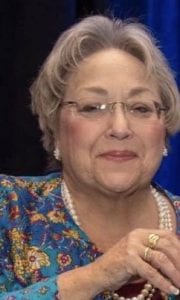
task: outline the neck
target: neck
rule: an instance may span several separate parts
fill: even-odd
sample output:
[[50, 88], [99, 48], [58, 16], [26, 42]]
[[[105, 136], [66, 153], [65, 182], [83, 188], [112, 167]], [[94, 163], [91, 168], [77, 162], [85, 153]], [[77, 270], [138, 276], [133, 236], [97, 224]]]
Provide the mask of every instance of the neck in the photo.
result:
[[95, 200], [91, 194], [91, 202], [87, 192], [85, 196], [82, 192], [78, 194], [77, 192], [71, 195], [64, 181], [62, 182], [62, 197], [68, 209], [74, 220], [86, 233], [89, 236], [90, 240], [94, 242], [103, 253], [124, 236], [134, 229], [139, 228], [153, 229], [157, 228], [173, 230], [173, 226], [171, 218], [171, 211], [168, 200], [154, 189], [150, 188], [142, 189], [138, 191], [138, 198], [137, 196], [137, 192], [128, 197], [122, 197], [122, 193], [120, 197], [108, 198], [108, 206], [107, 203], [107, 199], [103, 197], [96, 197]]
[[135, 201], [136, 206], [143, 201], [148, 198], [152, 196], [151, 191], [150, 184], [140, 187], [135, 187], [131, 189], [124, 191], [116, 191], [109, 189], [107, 189], [95, 184], [86, 184], [79, 182], [68, 176], [64, 173], [64, 179], [72, 198], [74, 203], [77, 202], [88, 206], [88, 202], [91, 206], [93, 200], [93, 206], [95, 209], [99, 209], [104, 213], [110, 210], [116, 211], [117, 207], [124, 209], [129, 208]]
[[150, 186], [134, 191], [134, 193], [125, 193], [111, 192], [105, 193], [92, 189], [88, 191], [87, 188], [85, 191], [84, 187], [75, 186], [65, 179], [69, 191], [73, 202], [76, 213], [79, 219], [82, 224], [86, 223], [95, 225], [93, 226], [105, 228], [108, 223], [108, 229], [115, 231], [115, 227], [120, 228], [124, 228], [126, 231], [125, 226], [129, 227], [129, 231], [130, 230], [137, 227], [142, 227], [143, 222], [147, 222], [143, 225], [149, 227], [149, 216], [152, 215], [148, 212], [153, 212], [154, 216], [151, 221], [155, 227], [158, 222], [158, 216], [156, 204], [153, 198], [151, 191]]

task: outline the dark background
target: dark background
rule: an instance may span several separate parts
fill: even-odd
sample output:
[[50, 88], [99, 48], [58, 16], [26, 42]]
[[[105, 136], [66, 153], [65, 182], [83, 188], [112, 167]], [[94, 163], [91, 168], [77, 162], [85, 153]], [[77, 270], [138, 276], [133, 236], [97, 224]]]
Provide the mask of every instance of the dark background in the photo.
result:
[[[81, 18], [90, 14], [102, 13], [108, 15], [114, 14], [114, 15], [122, 18], [133, 17], [148, 25], [159, 42], [162, 50], [166, 56], [171, 66], [176, 73], [177, 82], [180, 83], [179, 69], [180, 59], [180, 34], [179, 30], [180, 0], [142, 0], [120, 1], [106, 0], [99, 1], [77, 0], [1, 0], [0, 5], [0, 90], [1, 94], [0, 105], [0, 173], [19, 175], [38, 175], [43, 173], [46, 168], [47, 162], [46, 154], [42, 147], [40, 140], [41, 134], [35, 117], [31, 115], [30, 108], [30, 101], [29, 88], [39, 69], [42, 63], [50, 51], [59, 34], [68, 27]], [[169, 155], [163, 163], [161, 169], [156, 178], [159, 183], [173, 192], [180, 194], [180, 186], [179, 182], [180, 168], [180, 134], [170, 140], [171, 147]]]

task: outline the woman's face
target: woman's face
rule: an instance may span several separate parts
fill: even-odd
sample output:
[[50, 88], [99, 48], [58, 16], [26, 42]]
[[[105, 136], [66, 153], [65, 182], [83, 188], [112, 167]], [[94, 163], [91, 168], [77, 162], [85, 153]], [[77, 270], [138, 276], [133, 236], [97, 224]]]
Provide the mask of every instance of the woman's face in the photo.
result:
[[[122, 105], [115, 104], [112, 112], [101, 118], [91, 118], [77, 113], [76, 108], [65, 106], [60, 110], [58, 143], [61, 150], [63, 165], [64, 176], [69, 180], [75, 184], [87, 188], [92, 188], [105, 191], [111, 191], [121, 192], [149, 184], [160, 163], [164, 146], [165, 134], [165, 129], [163, 117], [147, 118], [138, 119], [125, 112]], [[109, 49], [93, 54], [80, 63], [78, 70], [69, 78], [64, 102], [69, 101], [75, 101], [79, 103], [106, 103], [119, 101], [126, 103], [153, 101], [161, 102], [156, 83], [151, 79], [147, 77], [143, 63], [131, 55], [121, 50]]]

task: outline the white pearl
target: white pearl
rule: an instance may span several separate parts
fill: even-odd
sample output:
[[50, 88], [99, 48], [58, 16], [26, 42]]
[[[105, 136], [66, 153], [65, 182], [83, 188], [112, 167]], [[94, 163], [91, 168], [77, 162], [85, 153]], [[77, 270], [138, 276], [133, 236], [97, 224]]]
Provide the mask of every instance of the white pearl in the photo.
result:
[[144, 288], [148, 290], [149, 291], [153, 290], [152, 289], [152, 285], [150, 283], [146, 283], [144, 286]]
[[144, 295], [141, 294], [137, 296], [137, 299], [140, 300], [144, 300], [145, 296], [144, 298]]

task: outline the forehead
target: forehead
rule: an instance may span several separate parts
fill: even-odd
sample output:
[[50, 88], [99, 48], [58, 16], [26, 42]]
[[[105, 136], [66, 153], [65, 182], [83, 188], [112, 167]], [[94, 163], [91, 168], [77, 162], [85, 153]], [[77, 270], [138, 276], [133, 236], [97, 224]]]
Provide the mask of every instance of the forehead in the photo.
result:
[[123, 95], [121, 96], [125, 96], [133, 89], [146, 92], [149, 90], [151, 92], [157, 94], [158, 90], [156, 82], [151, 78], [147, 77], [147, 72], [144, 64], [140, 60], [128, 53], [122, 50], [116, 49], [109, 49], [97, 52], [86, 58], [81, 62], [75, 72], [70, 75], [67, 86], [67, 94], [86, 94], [90, 93], [99, 94], [103, 96], [110, 93], [118, 93]]

